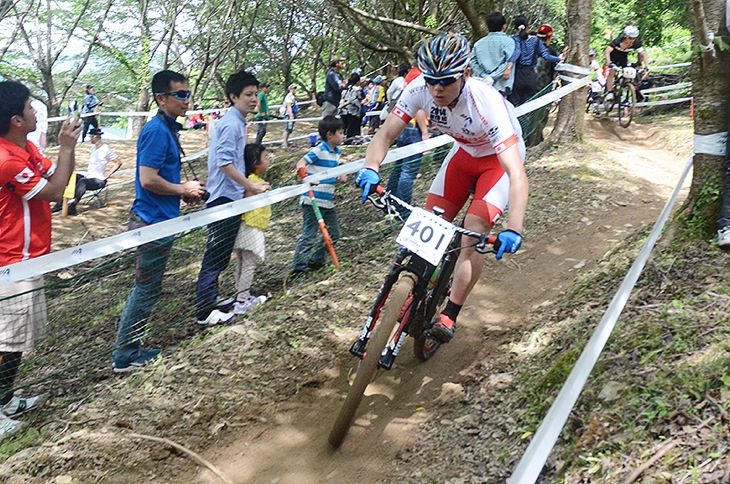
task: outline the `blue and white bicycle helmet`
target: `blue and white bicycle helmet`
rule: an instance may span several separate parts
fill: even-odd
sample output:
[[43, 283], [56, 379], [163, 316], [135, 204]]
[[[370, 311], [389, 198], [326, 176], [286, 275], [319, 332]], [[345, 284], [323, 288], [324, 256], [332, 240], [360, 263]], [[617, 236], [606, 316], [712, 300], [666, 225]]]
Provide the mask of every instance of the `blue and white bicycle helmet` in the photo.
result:
[[418, 55], [418, 67], [425, 76], [433, 78], [443, 78], [456, 75], [464, 72], [469, 63], [469, 59], [471, 54], [471, 49], [468, 41], [466, 37], [457, 33], [446, 33], [435, 36], [421, 45]]
[[624, 31], [624, 35], [627, 37], [632, 38], [638, 38], [638, 37], [640, 33], [639, 28], [635, 26], [630, 25], [625, 27]]

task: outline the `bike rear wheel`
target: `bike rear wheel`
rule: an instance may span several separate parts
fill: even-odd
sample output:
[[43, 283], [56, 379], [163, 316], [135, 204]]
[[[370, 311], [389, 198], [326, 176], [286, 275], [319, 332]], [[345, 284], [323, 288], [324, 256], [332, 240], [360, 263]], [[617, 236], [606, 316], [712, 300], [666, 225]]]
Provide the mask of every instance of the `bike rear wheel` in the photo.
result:
[[371, 382], [377, 368], [380, 357], [390, 338], [401, 314], [404, 306], [415, 285], [415, 280], [413, 274], [404, 274], [393, 286], [381, 310], [378, 322], [368, 343], [364, 359], [360, 362], [356, 376], [333, 426], [328, 438], [329, 443], [335, 448], [340, 446], [350, 427], [353, 418], [362, 399], [364, 391]]
[[624, 128], [627, 128], [631, 123], [634, 116], [636, 101], [636, 88], [632, 83], [628, 82], [620, 88], [619, 92], [618, 117], [619, 125]]

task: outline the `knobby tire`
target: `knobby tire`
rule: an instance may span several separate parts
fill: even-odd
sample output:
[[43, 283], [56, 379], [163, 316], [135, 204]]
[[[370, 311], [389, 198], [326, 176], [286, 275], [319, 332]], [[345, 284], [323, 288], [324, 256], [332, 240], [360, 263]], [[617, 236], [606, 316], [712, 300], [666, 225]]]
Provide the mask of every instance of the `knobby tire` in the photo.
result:
[[[633, 83], [627, 82], [619, 91], [618, 117], [619, 125], [624, 128], [627, 128], [632, 122], [634, 116], [636, 101], [636, 88]], [[626, 106], [627, 102], [630, 106]]]
[[350, 427], [353, 418], [362, 399], [364, 391], [371, 382], [383, 350], [386, 346], [392, 334], [402, 310], [415, 285], [414, 275], [404, 274], [394, 285], [381, 310], [378, 322], [367, 345], [365, 357], [360, 363], [354, 380], [328, 438], [329, 443], [336, 448], [340, 446]]

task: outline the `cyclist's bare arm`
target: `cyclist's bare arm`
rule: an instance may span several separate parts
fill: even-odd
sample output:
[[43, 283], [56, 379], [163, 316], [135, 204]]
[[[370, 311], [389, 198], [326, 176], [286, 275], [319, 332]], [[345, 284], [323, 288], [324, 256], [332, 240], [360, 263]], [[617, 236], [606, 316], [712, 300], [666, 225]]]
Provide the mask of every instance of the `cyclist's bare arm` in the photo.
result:
[[380, 129], [375, 135], [370, 143], [366, 152], [364, 167], [379, 171], [380, 164], [387, 154], [388, 150], [391, 145], [406, 127], [406, 123], [395, 115], [391, 115], [386, 118], [385, 122]]
[[640, 50], [642, 51], [639, 51], [639, 57], [644, 66], [648, 69], [649, 65], [649, 61], [645, 51], [644, 50]]
[[527, 205], [529, 186], [522, 158], [518, 146], [516, 144], [496, 156], [510, 179], [509, 204], [509, 215], [507, 228], [521, 234], [523, 233], [523, 223]]
[[606, 49], [604, 53], [605, 61], [605, 65], [611, 65], [611, 60], [610, 56], [614, 49], [610, 44]]

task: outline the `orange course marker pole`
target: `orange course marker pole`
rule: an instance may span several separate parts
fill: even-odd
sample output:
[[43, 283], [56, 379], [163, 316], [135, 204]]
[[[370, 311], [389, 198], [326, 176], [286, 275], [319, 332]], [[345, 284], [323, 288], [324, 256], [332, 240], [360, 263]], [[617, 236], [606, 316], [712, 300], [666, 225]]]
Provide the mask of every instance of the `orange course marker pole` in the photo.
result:
[[[311, 201], [313, 210], [317, 219], [325, 244], [333, 261], [334, 266], [339, 270], [340, 266], [334, 247], [333, 242], [327, 228], [320, 211], [316, 203], [315, 197], [313, 192], [310, 187], [308, 194]], [[306, 168], [300, 167], [297, 172], [298, 176], [303, 180], [307, 175]]]

